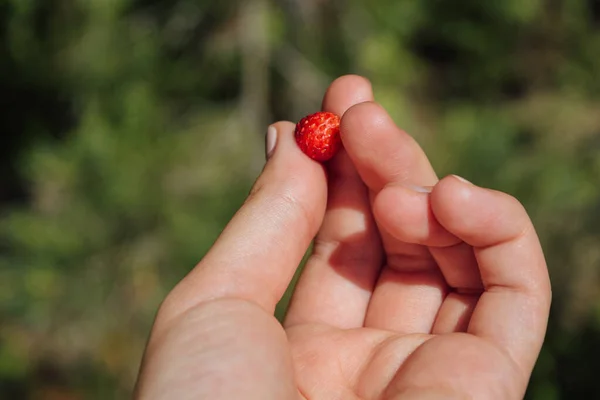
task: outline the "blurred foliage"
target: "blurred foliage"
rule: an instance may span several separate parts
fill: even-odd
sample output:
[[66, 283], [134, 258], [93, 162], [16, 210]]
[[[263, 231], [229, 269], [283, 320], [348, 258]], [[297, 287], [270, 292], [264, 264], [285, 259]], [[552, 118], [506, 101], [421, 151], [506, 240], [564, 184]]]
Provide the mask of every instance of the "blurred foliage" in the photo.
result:
[[[350, 72], [365, 75], [373, 82], [376, 96], [398, 123], [423, 145], [440, 174], [458, 173], [479, 184], [512, 193], [527, 206], [543, 242], [554, 285], [554, 306], [548, 336], [527, 395], [528, 399], [600, 398], [600, 387], [594, 379], [600, 360], [600, 133], [600, 0], [505, 0], [501, 2], [423, 0], [331, 1], [319, 0], [242, 1], [168, 0], [0, 0], [0, 128], [3, 132], [0, 167], [0, 397], [45, 399], [126, 398], [131, 389], [155, 310], [166, 293], [199, 260], [243, 200], [263, 162], [262, 135], [268, 123], [277, 119], [295, 120], [319, 107], [322, 94], [331, 79]], [[284, 313], [287, 296], [278, 309], [279, 317]]]

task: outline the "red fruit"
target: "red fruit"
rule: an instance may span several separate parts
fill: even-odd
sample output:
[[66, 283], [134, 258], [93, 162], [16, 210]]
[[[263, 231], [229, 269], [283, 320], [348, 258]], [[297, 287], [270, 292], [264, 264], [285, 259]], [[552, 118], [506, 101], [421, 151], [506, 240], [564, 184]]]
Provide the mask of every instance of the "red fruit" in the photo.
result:
[[340, 117], [330, 112], [318, 112], [305, 117], [296, 124], [295, 135], [296, 141], [301, 150], [312, 159], [319, 162], [324, 162], [332, 158], [342, 146], [339, 130], [340, 124]]

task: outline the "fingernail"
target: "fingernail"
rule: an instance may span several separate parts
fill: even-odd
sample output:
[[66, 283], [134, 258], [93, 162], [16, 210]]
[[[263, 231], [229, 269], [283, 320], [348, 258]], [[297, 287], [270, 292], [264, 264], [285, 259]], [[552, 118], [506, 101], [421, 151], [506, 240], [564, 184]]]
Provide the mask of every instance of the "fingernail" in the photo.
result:
[[271, 157], [275, 149], [277, 141], [277, 131], [275, 127], [273, 126], [269, 126], [267, 131], [266, 140], [266, 145], [265, 149], [266, 157], [267, 161]]
[[453, 177], [454, 177], [460, 181], [467, 184], [472, 185], [472, 183], [464, 178], [461, 177], [457, 175], [453, 175]]
[[422, 186], [409, 184], [405, 184], [406, 187], [411, 190], [422, 193], [431, 193], [433, 188], [433, 186]]

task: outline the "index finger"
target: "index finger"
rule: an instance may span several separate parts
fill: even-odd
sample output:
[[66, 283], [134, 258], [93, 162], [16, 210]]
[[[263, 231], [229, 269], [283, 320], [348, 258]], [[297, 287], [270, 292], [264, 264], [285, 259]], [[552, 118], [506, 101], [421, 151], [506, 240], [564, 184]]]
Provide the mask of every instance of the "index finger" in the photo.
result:
[[[328, 203], [322, 227], [316, 238], [313, 253], [306, 264], [295, 291], [285, 321], [286, 326], [307, 323], [325, 323], [341, 328], [355, 328], [363, 325], [364, 318], [375, 282], [380, 269], [383, 257], [378, 233], [371, 213], [367, 188], [361, 179], [344, 148], [328, 164]], [[343, 116], [347, 109], [358, 103], [374, 100], [370, 82], [361, 76], [348, 75], [336, 79], [327, 90], [323, 102], [323, 109]]]

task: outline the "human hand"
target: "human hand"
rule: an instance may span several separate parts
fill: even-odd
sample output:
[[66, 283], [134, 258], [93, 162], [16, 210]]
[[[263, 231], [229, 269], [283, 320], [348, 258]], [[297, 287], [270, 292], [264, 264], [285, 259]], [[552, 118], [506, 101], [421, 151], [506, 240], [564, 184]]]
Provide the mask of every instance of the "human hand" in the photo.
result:
[[[523, 207], [514, 198], [499, 192], [481, 188], [450, 175], [439, 182], [424, 152], [410, 136], [398, 129], [382, 108], [374, 103], [370, 84], [360, 77], [346, 76], [334, 81], [324, 98], [323, 109], [343, 115], [341, 131], [345, 148], [325, 169], [302, 154], [294, 143], [292, 122], [275, 123], [277, 138], [275, 148], [250, 195], [203, 260], [170, 293], [159, 310], [145, 354], [136, 390], [136, 398], [143, 399], [442, 399], [522, 399], [545, 334], [551, 296], [547, 268], [536, 233]], [[272, 315], [313, 237], [314, 249], [297, 286], [283, 327]]]

